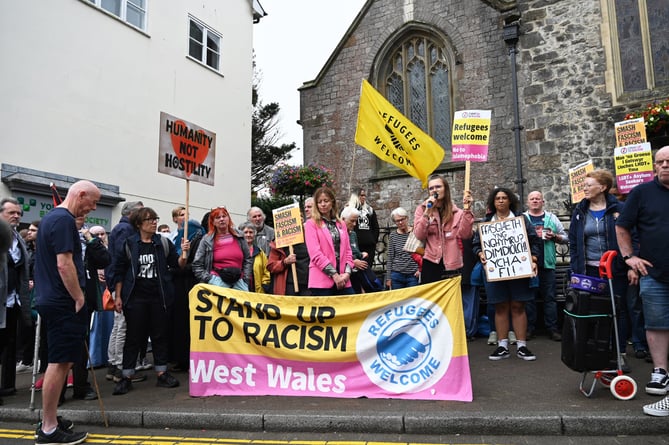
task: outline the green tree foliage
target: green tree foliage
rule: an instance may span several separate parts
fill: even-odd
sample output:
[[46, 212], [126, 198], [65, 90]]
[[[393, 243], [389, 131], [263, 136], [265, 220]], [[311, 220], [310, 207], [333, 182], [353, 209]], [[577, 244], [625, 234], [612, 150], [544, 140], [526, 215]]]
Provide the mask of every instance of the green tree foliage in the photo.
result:
[[263, 104], [259, 98], [258, 88], [260, 83], [259, 76], [256, 70], [254, 77], [252, 96], [253, 105], [252, 124], [252, 156], [251, 179], [252, 192], [256, 192], [264, 187], [268, 180], [271, 170], [282, 161], [286, 161], [291, 157], [290, 153], [297, 148], [295, 143], [277, 145], [280, 134], [278, 126], [278, 114], [280, 110], [279, 104], [275, 102]]

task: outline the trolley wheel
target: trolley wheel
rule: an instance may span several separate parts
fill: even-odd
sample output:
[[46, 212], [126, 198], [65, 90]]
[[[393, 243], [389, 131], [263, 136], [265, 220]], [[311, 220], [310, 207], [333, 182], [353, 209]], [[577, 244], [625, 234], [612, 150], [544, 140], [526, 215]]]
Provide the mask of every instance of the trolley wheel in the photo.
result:
[[614, 397], [620, 400], [630, 400], [636, 396], [637, 390], [637, 385], [634, 379], [628, 376], [624, 375], [619, 375], [612, 380], [610, 386], [610, 390]]

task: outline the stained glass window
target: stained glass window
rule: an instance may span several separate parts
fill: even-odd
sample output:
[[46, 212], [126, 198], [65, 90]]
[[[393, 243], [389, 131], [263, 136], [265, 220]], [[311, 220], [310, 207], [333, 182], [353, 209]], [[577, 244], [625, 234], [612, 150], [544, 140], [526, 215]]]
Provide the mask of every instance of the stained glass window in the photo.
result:
[[664, 29], [669, 20], [669, 9], [667, 5], [667, 0], [615, 0], [613, 3], [615, 11], [615, 28], [617, 35], [617, 46], [620, 61], [618, 67], [622, 81], [622, 92], [630, 92], [656, 89], [656, 87], [669, 86], [669, 34]]
[[417, 32], [406, 36], [397, 42], [385, 57], [387, 61], [380, 73], [379, 89], [393, 105], [424, 131], [429, 134], [447, 151], [450, 147], [452, 106], [450, 71], [449, 63], [445, 55], [444, 45], [439, 39], [424, 32]]

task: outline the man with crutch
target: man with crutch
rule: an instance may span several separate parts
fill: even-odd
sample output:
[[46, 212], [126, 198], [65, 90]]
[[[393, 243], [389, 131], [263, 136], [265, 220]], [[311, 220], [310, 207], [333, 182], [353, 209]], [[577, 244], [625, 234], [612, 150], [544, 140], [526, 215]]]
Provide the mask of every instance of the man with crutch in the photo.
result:
[[68, 429], [71, 423], [57, 417], [57, 406], [66, 377], [73, 364], [83, 359], [82, 355], [88, 320], [83, 289], [85, 285], [85, 275], [79, 235], [74, 218], [86, 216], [90, 211], [95, 210], [101, 195], [100, 191], [92, 182], [83, 180], [74, 183], [70, 188], [64, 201], [48, 213], [42, 220], [37, 240], [35, 269], [36, 297], [38, 312], [43, 320], [48, 346], [48, 365], [45, 373], [42, 393], [43, 417], [41, 425], [36, 432], [36, 444], [79, 444], [87, 438], [88, 432], [75, 432]]

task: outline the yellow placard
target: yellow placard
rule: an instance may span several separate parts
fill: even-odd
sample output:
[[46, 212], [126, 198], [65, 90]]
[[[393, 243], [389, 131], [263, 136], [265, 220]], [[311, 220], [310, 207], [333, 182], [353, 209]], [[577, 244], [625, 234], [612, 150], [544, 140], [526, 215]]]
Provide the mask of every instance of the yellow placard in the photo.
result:
[[630, 145], [641, 144], [646, 142], [646, 135], [644, 119], [642, 118], [637, 118], [615, 123], [616, 147], [620, 147]]
[[299, 205], [295, 203], [273, 210], [275, 237], [275, 241], [277, 248], [286, 247], [304, 242], [304, 234], [301, 215]]
[[594, 170], [594, 166], [591, 159], [573, 168], [569, 169], [569, 177], [572, 200], [571, 202], [574, 203], [580, 202], [584, 197], [584, 181], [587, 173]]

